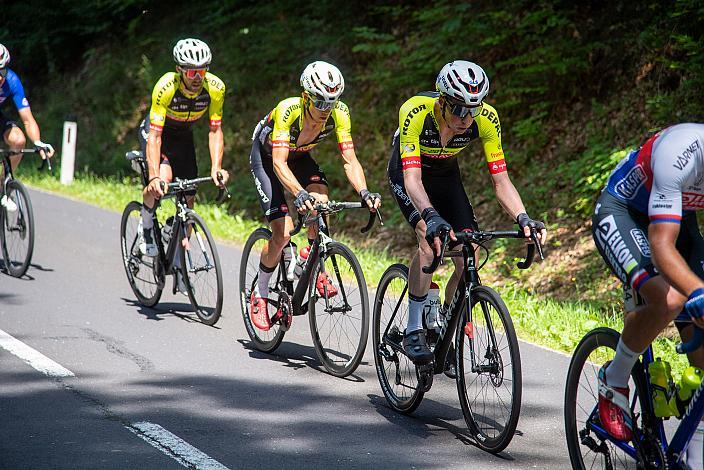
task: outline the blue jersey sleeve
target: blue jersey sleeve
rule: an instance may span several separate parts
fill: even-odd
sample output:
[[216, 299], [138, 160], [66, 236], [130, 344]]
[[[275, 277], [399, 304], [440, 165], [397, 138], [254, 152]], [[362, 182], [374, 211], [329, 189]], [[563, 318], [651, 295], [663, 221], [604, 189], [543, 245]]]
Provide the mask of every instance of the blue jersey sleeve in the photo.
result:
[[12, 97], [16, 107], [18, 111], [19, 110], [29, 107], [29, 103], [25, 95], [24, 89], [18, 76], [12, 70], [8, 70], [8, 73], [6, 77], [7, 84], [9, 85], [10, 94]]

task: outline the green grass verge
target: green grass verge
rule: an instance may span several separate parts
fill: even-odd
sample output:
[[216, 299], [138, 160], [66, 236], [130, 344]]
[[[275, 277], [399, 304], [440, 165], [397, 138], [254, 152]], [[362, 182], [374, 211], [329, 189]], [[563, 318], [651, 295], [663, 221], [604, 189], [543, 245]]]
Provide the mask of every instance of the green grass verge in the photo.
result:
[[[512, 285], [504, 287], [492, 286], [499, 292], [506, 303], [519, 336], [524, 340], [556, 350], [570, 354], [586, 332], [599, 326], [608, 326], [620, 331], [622, 324], [620, 306], [610, 311], [605, 311], [602, 305], [577, 302], [559, 302], [535, 296], [526, 291]], [[61, 185], [56, 177], [22, 168], [21, 179], [30, 186], [49, 191], [120, 213], [130, 200], [141, 200], [141, 194], [132, 177], [122, 180], [84, 175], [79, 177], [69, 186]], [[208, 202], [198, 202], [197, 211], [205, 220], [213, 235], [223, 241], [242, 245], [254, 229], [261, 226], [263, 222], [235, 214], [229, 214], [219, 206]], [[373, 249], [356, 248], [354, 241], [340, 236], [341, 241], [355, 248], [355, 253], [364, 269], [367, 282], [372, 287], [376, 286], [385, 269], [393, 263], [406, 261]], [[685, 357], [675, 353], [673, 340], [662, 337], [656, 340], [655, 347], [656, 355], [670, 362], [677, 377], [687, 365]], [[305, 241], [302, 234], [297, 241], [300, 247]], [[167, 203], [164, 208], [171, 212], [171, 207]]]

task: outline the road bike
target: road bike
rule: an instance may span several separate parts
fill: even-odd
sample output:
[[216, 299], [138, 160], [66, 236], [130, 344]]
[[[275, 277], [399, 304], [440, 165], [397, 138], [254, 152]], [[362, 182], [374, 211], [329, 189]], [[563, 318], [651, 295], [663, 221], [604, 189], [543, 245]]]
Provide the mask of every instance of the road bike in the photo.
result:
[[[570, 459], [574, 469], [686, 469], [684, 461], [687, 447], [704, 414], [704, 381], [694, 393], [680, 422], [670, 440], [666, 432], [663, 419], [655, 415], [653, 401], [653, 386], [650, 381], [649, 366], [655, 359], [651, 345], [632, 368], [629, 386], [632, 392], [630, 403], [633, 420], [633, 439], [629, 442], [619, 441], [610, 436], [600, 423], [597, 405], [598, 401], [597, 375], [602, 364], [613, 358], [620, 334], [612, 329], [603, 327], [594, 329], [585, 335], [575, 350], [570, 365], [566, 384], [564, 410], [565, 430]], [[704, 332], [696, 327], [693, 337], [688, 343], [677, 345], [676, 350], [682, 354], [691, 352], [701, 347], [704, 337]]]
[[[139, 249], [139, 227], [141, 223], [142, 203], [135, 201], [128, 203], [123, 212], [120, 229], [122, 258], [128, 280], [135, 295], [142, 305], [152, 307], [158, 303], [166, 283], [166, 275], [173, 274], [173, 294], [178, 290], [177, 276], [181, 276], [188, 297], [199, 319], [206, 325], [213, 325], [220, 319], [223, 302], [223, 279], [217, 248], [213, 238], [203, 219], [187, 205], [187, 196], [194, 193], [199, 184], [212, 183], [210, 176], [191, 179], [176, 179], [167, 185], [168, 191], [156, 205], [167, 199], [174, 199], [176, 213], [162, 225], [157, 218], [157, 210], [153, 210], [153, 234], [158, 253], [156, 257], [144, 256]], [[147, 183], [146, 161], [141, 151], [127, 152], [126, 157], [141, 174], [143, 186]], [[221, 187], [217, 199], [219, 203], [229, 196], [225, 187]]]
[[[16, 150], [0, 149], [3, 159], [2, 163], [4, 172], [3, 184], [0, 190], [0, 197], [6, 197], [18, 207], [16, 211], [8, 211], [5, 206], [0, 206], [0, 223], [2, 227], [0, 234], [0, 240], [5, 268], [12, 277], [22, 277], [26, 272], [31, 262], [34, 247], [35, 229], [33, 212], [30, 197], [26, 188], [13, 174], [9, 158], [12, 154], [37, 153], [39, 149], [26, 149]], [[46, 166], [51, 171], [51, 163], [47, 157], [42, 163], [41, 169]]]
[[[286, 263], [282, 255], [276, 271], [270, 279], [268, 302], [268, 313], [272, 326], [267, 332], [258, 328], [252, 323], [250, 316], [250, 298], [257, 284], [261, 251], [272, 235], [268, 228], [260, 228], [254, 231], [246, 242], [240, 267], [240, 298], [245, 326], [252, 343], [257, 350], [270, 353], [280, 345], [286, 332], [290, 328], [293, 316], [309, 314], [309, 323], [313, 341], [318, 358], [329, 373], [338, 377], [344, 377], [354, 372], [362, 359], [368, 337], [369, 317], [368, 294], [364, 275], [359, 262], [351, 249], [330, 237], [326, 220], [329, 215], [348, 209], [367, 209], [367, 204], [360, 202], [331, 202], [316, 203], [313, 211], [299, 217], [297, 225], [290, 234], [294, 236], [308, 223], [316, 224], [316, 236], [301, 272], [297, 280], [288, 280]], [[322, 294], [316, 286], [316, 282], [320, 275], [327, 276], [336, 293], [330, 296], [326, 286]], [[379, 211], [370, 213], [367, 225], [362, 229], [362, 233], [367, 233], [381, 216]], [[295, 257], [290, 262], [297, 262]]]
[[[489, 258], [489, 249], [483, 244], [497, 238], [525, 238], [523, 231], [477, 231], [456, 233], [457, 240], [455, 248], [447, 251], [448, 235], [444, 234], [441, 254], [435, 254], [432, 265], [422, 268], [427, 275], [435, 271], [444, 257], [462, 258], [465, 268], [454, 295], [440, 315], [441, 329], [427, 328], [427, 340], [435, 358], [430, 364], [414, 365], [402, 347], [408, 312], [408, 268], [400, 263], [390, 266], [383, 275], [378, 285], [373, 312], [372, 337], [377, 375], [386, 400], [394, 410], [404, 413], [413, 413], [433, 384], [433, 375], [445, 372], [450, 365], [455, 367], [449, 374], [455, 377], [461, 407], [467, 425], [480, 448], [497, 454], [509, 444], [515, 432], [520, 412], [522, 385], [520, 353], [517, 338], [508, 309], [498, 293], [480, 282], [479, 271]], [[543, 258], [537, 234], [533, 231], [524, 261], [518, 263], [518, 268], [527, 269], [532, 263], [536, 252]], [[477, 268], [474, 245], [484, 250], [487, 255]], [[448, 350], [455, 352], [448, 358]]]

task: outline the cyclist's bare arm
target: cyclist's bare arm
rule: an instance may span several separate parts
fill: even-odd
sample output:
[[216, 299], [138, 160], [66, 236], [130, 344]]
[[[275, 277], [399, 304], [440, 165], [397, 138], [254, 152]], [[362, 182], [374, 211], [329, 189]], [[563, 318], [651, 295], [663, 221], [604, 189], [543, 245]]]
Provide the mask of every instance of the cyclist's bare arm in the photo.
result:
[[[491, 175], [494, 188], [498, 201], [505, 211], [515, 220], [519, 214], [527, 212], [520, 196], [506, 171]], [[540, 237], [541, 244], [545, 243], [547, 236], [546, 230], [541, 230]], [[530, 229], [526, 228], [526, 236], [530, 236]]]
[[151, 127], [148, 134], [146, 150], [146, 156], [149, 181], [146, 191], [154, 197], [160, 197], [164, 194], [160, 184], [160, 160], [162, 141], [162, 130]]
[[[354, 148], [347, 148], [341, 151], [344, 162], [344, 167], [347, 178], [353, 186], [356, 192], [359, 193], [364, 189], [368, 189], [363, 169], [356, 156]], [[381, 206], [381, 201], [376, 201], [375, 208]]]
[[[31, 111], [31, 108], [27, 107], [22, 109], [18, 110], [19, 117], [23, 123], [25, 131], [31, 142], [41, 141], [41, 136], [40, 129]], [[53, 147], [47, 156], [50, 158], [55, 154]]]
[[218, 180], [218, 172], [222, 177], [222, 185], [226, 184], [229, 178], [229, 173], [222, 169], [222, 164], [224, 148], [224, 136], [221, 125], [219, 124], [215, 126], [211, 125], [209, 131], [209, 148], [211, 159], [211, 176], [216, 184], [221, 184]]
[[660, 223], [656, 224], [650, 224], [648, 228], [648, 237], [651, 245], [652, 257], [654, 263], [658, 270], [672, 286], [686, 297], [698, 288], [704, 288], [704, 281], [697, 276], [689, 267], [686, 261], [679, 252], [676, 247], [676, 241], [679, 233], [680, 225], [673, 223]]

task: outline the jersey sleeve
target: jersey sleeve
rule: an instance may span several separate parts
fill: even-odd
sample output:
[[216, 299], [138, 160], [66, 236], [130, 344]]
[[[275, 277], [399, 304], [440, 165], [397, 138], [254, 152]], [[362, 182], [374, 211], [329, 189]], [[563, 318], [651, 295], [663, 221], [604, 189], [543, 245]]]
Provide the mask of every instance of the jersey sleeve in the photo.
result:
[[480, 137], [484, 151], [488, 168], [491, 175], [502, 173], [507, 171], [507, 167], [501, 141], [501, 126], [498, 114], [494, 108], [487, 104], [484, 104], [484, 108], [478, 120], [479, 124]]
[[18, 76], [12, 71], [8, 71], [7, 80], [10, 88], [10, 92], [12, 96], [14, 103], [18, 111], [29, 107], [29, 103], [26, 97], [24, 89], [22, 84]]
[[351, 117], [349, 107], [344, 103], [338, 100], [333, 111], [333, 116], [335, 123], [335, 130], [338, 144], [341, 151], [354, 148], [351, 130]]
[[682, 144], [674, 145], [665, 143], [659, 146], [651, 158], [651, 164], [653, 176], [653, 181], [648, 204], [648, 215], [651, 223], [673, 223], [680, 224], [682, 217], [682, 192], [684, 183], [697, 166], [693, 163], [689, 164], [673, 164], [673, 156], [680, 155], [686, 148]]
[[290, 98], [282, 101], [277, 105], [272, 114], [273, 124], [273, 129], [271, 134], [272, 148], [290, 148], [290, 129], [293, 123], [300, 114], [300, 108], [301, 106], [300, 99]]
[[206, 78], [211, 99], [209, 107], [209, 123], [211, 127], [218, 127], [221, 125], [226, 87], [223, 81], [214, 75], [207, 73]]
[[425, 110], [427, 104], [416, 104], [410, 99], [403, 104], [399, 111], [399, 136], [400, 152], [402, 167], [404, 171], [411, 168], [421, 168], [420, 147], [420, 135], [422, 131], [424, 118], [428, 114], [420, 112]]
[[170, 72], [161, 77], [153, 89], [151, 106], [149, 115], [150, 125], [150, 129], [162, 130], [166, 120], [167, 109], [173, 98], [177, 87], [176, 73]]

